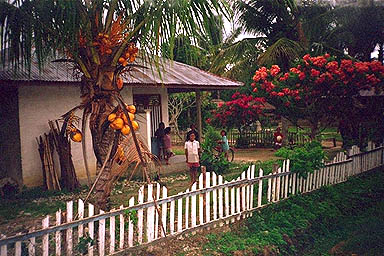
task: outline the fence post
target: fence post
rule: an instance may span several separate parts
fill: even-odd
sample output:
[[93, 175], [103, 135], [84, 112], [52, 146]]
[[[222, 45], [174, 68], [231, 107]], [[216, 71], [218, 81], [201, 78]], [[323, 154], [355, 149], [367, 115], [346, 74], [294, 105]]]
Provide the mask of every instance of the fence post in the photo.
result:
[[[56, 249], [55, 248], [56, 255], [60, 256], [61, 254], [61, 233], [60, 231], [56, 231], [55, 233], [55, 237]], [[56, 213], [56, 226], [60, 225], [61, 223], [61, 215], [62, 213], [60, 208]], [[30, 255], [33, 255], [35, 253], [30, 253]], [[33, 245], [35, 242], [36, 241], [33, 241]], [[34, 252], [34, 248], [33, 246], [33, 250]], [[32, 245], [32, 240], [31, 243]], [[32, 251], [32, 248], [31, 249]]]
[[[223, 189], [221, 189], [223, 188], [219, 189], [218, 194], [218, 211], [219, 219], [223, 218]], [[220, 175], [218, 175], [218, 185], [222, 185], [223, 183], [223, 177]]]
[[[124, 216], [125, 215], [121, 214], [119, 216], [119, 233], [120, 231], [119, 236], [119, 249], [122, 250], [124, 246], [124, 241], [125, 227], [125, 223]], [[120, 209], [122, 209], [125, 207], [122, 205], [121, 204]]]
[[[138, 212], [138, 222], [137, 226], [138, 232], [138, 243], [141, 244], [142, 244], [143, 240], [143, 209], [139, 209]], [[144, 186], [141, 186], [139, 190], [138, 197], [138, 204], [142, 204], [144, 201]]]
[[[210, 222], [210, 192], [206, 192], [205, 194], [206, 204], [205, 202], [206, 216], [206, 223]], [[204, 187], [207, 188], [211, 187], [210, 186], [210, 172], [206, 172], [205, 183], [206, 183]]]
[[112, 216], [108, 219], [110, 219], [110, 225], [109, 230], [110, 236], [110, 240], [109, 245], [110, 243], [109, 249], [109, 253], [111, 254], [115, 252], [115, 228], [116, 224], [115, 226], [115, 216]]
[[[99, 254], [97, 254], [101, 256], [105, 255], [105, 231], [106, 223], [105, 219], [101, 219], [100, 221], [99, 219], [99, 227], [98, 225], [99, 231], [99, 238], [98, 236], [99, 244]], [[100, 215], [104, 213], [106, 213], [102, 210], [101, 209], [99, 213]]]
[[[133, 246], [134, 230], [134, 225], [130, 216], [128, 219], [129, 224], [128, 225], [128, 246], [131, 247]], [[134, 204], [134, 197], [131, 197], [129, 200], [129, 206], [133, 206]]]
[[[202, 224], [204, 223], [204, 196], [201, 192], [199, 195], [199, 223]], [[199, 189], [203, 189], [204, 188], [204, 184], [205, 178], [204, 180], [205, 175], [204, 168], [202, 168], [202, 172], [199, 177]]]
[[[29, 239], [28, 250], [28, 255], [30, 256], [34, 256], [35, 254], [35, 245], [36, 241], [35, 237], [33, 237]], [[58, 246], [57, 239], [56, 242], [56, 255], [61, 255], [59, 250], [59, 253], [57, 250]], [[35, 229], [33, 226], [30, 230], [30, 232], [33, 232]], [[59, 209], [61, 215], [61, 208], [60, 210]], [[61, 248], [60, 246], [59, 248]]]
[[[94, 223], [93, 221], [88, 223], [89, 235], [91, 239], [94, 239]], [[90, 204], [88, 204], [88, 212], [89, 210], [88, 216], [91, 217], [94, 215], [94, 205]], [[93, 247], [90, 243], [88, 246], [88, 254], [89, 256], [93, 256]]]
[[[153, 206], [147, 208], [147, 229], [146, 234], [147, 238], [147, 242], [151, 242], [153, 240], [154, 236], [154, 227], [155, 207]], [[147, 202], [152, 202], [153, 200], [153, 184], [148, 184], [147, 187]]]
[[[254, 190], [254, 185], [255, 187], [254, 183], [252, 186], [251, 184], [250, 197], [250, 209], [253, 209], [254, 201], [253, 203], [254, 199], [254, 194], [253, 196]], [[254, 179], [255, 175], [255, 165], [252, 165], [251, 170], [251, 177], [249, 178]], [[252, 212], [251, 215], [252, 217]]]
[[[160, 214], [160, 210], [159, 206], [156, 206], [155, 209], [155, 224], [154, 228], [155, 230], [154, 239], [157, 239], [159, 236], [158, 231], [159, 233], [159, 224]], [[156, 183], [156, 201], [158, 201], [160, 198], [161, 191], [161, 187], [159, 183]], [[155, 203], [157, 204], [157, 202]]]
[[[258, 207], [261, 207], [262, 205], [262, 195], [263, 181], [264, 180], [260, 179], [258, 185]], [[259, 177], [262, 177], [263, 175], [263, 171], [260, 167], [259, 172]]]
[[[182, 203], [183, 199], [181, 198], [179, 199], [178, 200], [178, 207], [177, 211], [178, 215], [177, 220], [178, 224], [177, 222], [177, 232], [181, 232], [182, 230]], [[180, 193], [178, 194], [183, 194], [181, 193]]]
[[[186, 200], [185, 209], [185, 228], [188, 229], [189, 225], [189, 212], [190, 204], [189, 202], [190, 196], [187, 196], [185, 202]], [[191, 190], [187, 189], [186, 192], [187, 193]], [[165, 209], [166, 211], [166, 208]]]
[[[49, 234], [45, 234], [47, 235], [43, 235], [43, 240], [42, 238], [43, 246], [43, 256], [48, 256], [49, 254]], [[42, 228], [48, 228], [49, 226], [49, 215], [47, 215], [42, 221]]]
[[[196, 195], [192, 195], [194, 196], [191, 196], [191, 221], [192, 227], [196, 227], [196, 221], [197, 217], [196, 210], [197, 212], [196, 205], [197, 207], [196, 199]], [[196, 181], [192, 186], [191, 191], [196, 191], [196, 185], [197, 187]]]
[[[230, 205], [231, 209], [231, 215], [234, 215], [235, 213], [235, 189], [233, 186], [231, 189], [230, 187], [231, 193], [231, 201]], [[232, 221], [233, 222], [234, 222], [233, 218]]]
[[[67, 245], [66, 247], [67, 255], [72, 255], [72, 238], [73, 232], [72, 228], [68, 228], [66, 232], [66, 241]], [[66, 222], [69, 223], [72, 221], [73, 217], [73, 201], [69, 201], [66, 205], [67, 206], [66, 213]]]
[[[240, 203], [241, 197], [241, 191], [240, 187], [237, 187], [236, 190], [236, 212], [239, 213], [241, 212], [241, 201]], [[241, 219], [240, 218], [240, 215], [238, 215], [237, 220]], [[240, 177], [239, 178], [238, 176], [237, 181], [240, 181]]]
[[[217, 191], [216, 189], [212, 191], [213, 205], [213, 220], [216, 220], [217, 218]], [[212, 172], [212, 186], [215, 187], [216, 187], [217, 183], [217, 176], [215, 172]]]
[[[224, 194], [225, 198], [225, 206], [224, 211], [225, 209], [225, 215], [226, 217], [229, 216], [230, 212], [229, 193], [229, 188], [227, 187], [224, 188], [225, 196]], [[221, 181], [223, 181], [223, 177], [221, 175], [220, 177]], [[229, 182], [225, 181], [224, 184], [226, 184]], [[230, 222], [226, 221], [227, 224]]]
[[[163, 203], [162, 205], [161, 203], [161, 223], [163, 224], [163, 228], [161, 229], [162, 235], [160, 236], [164, 237], [166, 235], [167, 231], [167, 203]], [[168, 197], [167, 192], [168, 194], [168, 189], [164, 186], [163, 187], [163, 199]], [[187, 212], [188, 207], [187, 206], [185, 212], [186, 218], [185, 223], [188, 223], [188, 215], [187, 217], [188, 211]], [[187, 224], [186, 225], [187, 227]]]

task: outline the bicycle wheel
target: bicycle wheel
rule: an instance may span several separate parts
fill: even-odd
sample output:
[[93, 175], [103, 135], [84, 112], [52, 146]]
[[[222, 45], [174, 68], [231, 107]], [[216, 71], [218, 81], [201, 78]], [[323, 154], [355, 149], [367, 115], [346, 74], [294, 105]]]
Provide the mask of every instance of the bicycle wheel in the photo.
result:
[[234, 150], [231, 148], [230, 148], [227, 153], [227, 159], [230, 163], [231, 162], [234, 160]]

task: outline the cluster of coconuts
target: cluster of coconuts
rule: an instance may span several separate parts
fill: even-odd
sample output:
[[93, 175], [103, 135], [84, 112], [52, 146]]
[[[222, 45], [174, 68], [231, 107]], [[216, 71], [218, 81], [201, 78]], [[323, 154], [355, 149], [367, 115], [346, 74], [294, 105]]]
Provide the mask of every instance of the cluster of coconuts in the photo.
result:
[[68, 125], [66, 130], [70, 137], [72, 141], [77, 142], [81, 142], [82, 140], [82, 134], [80, 130], [74, 126], [72, 125], [69, 126]]
[[138, 123], [134, 120], [135, 118], [136, 107], [133, 105], [126, 105], [126, 108], [128, 112], [129, 117], [126, 116], [122, 110], [120, 108], [116, 113], [112, 113], [108, 115], [108, 120], [110, 123], [110, 127], [115, 130], [120, 130], [123, 135], [127, 135], [129, 134], [131, 130], [128, 124], [128, 119], [129, 118], [135, 131], [139, 129], [139, 127]]
[[128, 65], [128, 63], [131, 63], [135, 61], [138, 51], [138, 49], [132, 42], [128, 47], [125, 53], [123, 53], [119, 59], [119, 63], [124, 67]]

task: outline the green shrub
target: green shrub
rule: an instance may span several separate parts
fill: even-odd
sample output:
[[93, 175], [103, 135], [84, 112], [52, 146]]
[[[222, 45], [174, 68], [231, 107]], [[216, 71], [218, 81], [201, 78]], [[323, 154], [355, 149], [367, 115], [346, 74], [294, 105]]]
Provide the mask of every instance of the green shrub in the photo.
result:
[[290, 159], [290, 171], [297, 173], [301, 177], [307, 178], [308, 173], [312, 173], [316, 170], [324, 166], [323, 161], [325, 158], [325, 154], [322, 148], [320, 143], [316, 141], [306, 143], [302, 146], [291, 149], [284, 147], [278, 150], [275, 154], [276, 156], [285, 158], [286, 159]]
[[231, 163], [226, 160], [223, 153], [217, 157], [217, 152], [213, 150], [217, 145], [217, 141], [221, 139], [220, 134], [212, 127], [209, 126], [206, 128], [204, 141], [201, 146], [203, 151], [200, 161], [201, 165], [206, 167], [208, 172], [215, 172], [218, 174], [222, 174], [228, 171]]
[[203, 150], [207, 150], [210, 151], [215, 147], [217, 146], [217, 141], [220, 140], [221, 140], [221, 136], [218, 131], [214, 130], [216, 129], [211, 126], [209, 126], [205, 129], [204, 136], [204, 140], [201, 145]]

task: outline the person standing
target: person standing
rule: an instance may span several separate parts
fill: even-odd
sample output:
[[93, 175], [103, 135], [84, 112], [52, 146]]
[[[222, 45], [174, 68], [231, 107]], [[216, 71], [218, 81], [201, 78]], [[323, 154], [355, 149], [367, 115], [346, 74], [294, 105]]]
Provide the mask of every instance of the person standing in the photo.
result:
[[171, 149], [171, 139], [170, 135], [171, 129], [172, 128], [168, 127], [166, 129], [165, 127], [163, 140], [164, 148], [164, 158], [166, 162], [166, 165], [169, 165], [169, 158], [173, 156], [174, 155]]
[[193, 134], [195, 135], [195, 140], [198, 141], [199, 141], [199, 134], [196, 128], [195, 124], [191, 124], [190, 126], [190, 130], [187, 133], [186, 137], [186, 141], [189, 141], [190, 139], [190, 135]]
[[158, 128], [155, 132], [156, 141], [157, 149], [157, 155], [159, 159], [160, 160], [161, 160], [164, 153], [163, 151], [164, 147], [164, 141], [163, 141], [165, 125], [162, 121], [160, 124], [159, 122], [159, 126]]
[[200, 165], [199, 163], [200, 159], [200, 152], [201, 154], [200, 146], [199, 142], [195, 140], [195, 134], [191, 133], [189, 137], [189, 140], [185, 142], [185, 148], [186, 162], [189, 168], [190, 175], [191, 181], [190, 186], [196, 182], [197, 178], [197, 172]]
[[227, 134], [225, 130], [222, 130], [220, 133], [222, 137], [221, 141], [220, 142], [222, 152], [224, 152], [225, 156], [225, 157], [228, 161], [228, 157], [229, 145], [228, 140], [226, 136]]
[[277, 131], [273, 134], [274, 136], [274, 148], [277, 149], [281, 148], [282, 146], [284, 136], [283, 135], [280, 130], [280, 127], [279, 127], [275, 130]]

